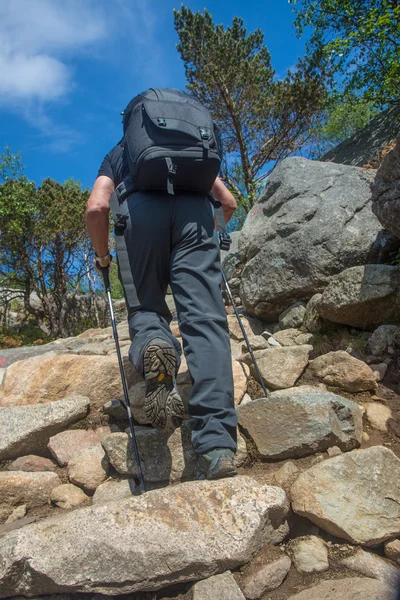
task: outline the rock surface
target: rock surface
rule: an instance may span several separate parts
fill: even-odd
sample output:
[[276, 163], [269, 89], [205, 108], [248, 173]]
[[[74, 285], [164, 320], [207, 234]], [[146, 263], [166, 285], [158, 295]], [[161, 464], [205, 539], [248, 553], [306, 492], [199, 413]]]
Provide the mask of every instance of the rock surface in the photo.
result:
[[[191, 422], [185, 422], [180, 428], [171, 433], [147, 427], [136, 427], [135, 432], [141, 460], [143, 474], [146, 481], [156, 483], [176, 482], [193, 478], [197, 457], [191, 443]], [[109, 460], [113, 467], [122, 475], [129, 475], [138, 476], [137, 465], [130, 436], [126, 433], [114, 433], [103, 439], [102, 444]], [[246, 444], [239, 434], [238, 439], [238, 450], [235, 457], [236, 466], [241, 466], [247, 458]]]
[[[257, 351], [255, 355], [257, 359], [259, 370], [268, 389], [276, 390], [290, 388], [295, 384], [304, 371], [308, 363], [308, 358], [313, 348], [309, 344], [300, 346], [280, 347]], [[256, 373], [250, 357], [247, 361], [250, 365], [251, 374], [256, 378]]]
[[371, 216], [370, 185], [373, 173], [354, 167], [311, 161], [301, 157], [292, 157], [284, 160], [274, 169], [262, 194], [248, 215], [239, 239], [239, 250], [243, 267], [241, 278], [241, 297], [246, 311], [267, 321], [276, 321], [279, 315], [296, 301], [310, 299], [314, 294], [322, 291], [332, 276], [354, 265], [384, 262], [397, 243], [389, 233], [383, 231], [377, 219]]
[[400, 569], [385, 559], [370, 552], [359, 549], [355, 554], [342, 560], [341, 564], [359, 574], [379, 580], [392, 588], [397, 589], [397, 585], [400, 579]]
[[74, 454], [80, 453], [90, 447], [97, 445], [101, 440], [104, 437], [112, 432], [110, 427], [101, 427], [95, 430], [82, 430], [84, 429], [64, 431], [50, 438], [48, 445], [48, 448], [55, 459], [60, 466], [66, 466]]
[[192, 589], [192, 600], [245, 600], [244, 596], [236, 582], [231, 572], [229, 571], [222, 574], [216, 575], [202, 581], [197, 582]]
[[366, 403], [363, 405], [365, 409], [367, 418], [372, 428], [373, 428], [382, 432], [388, 432], [387, 424], [388, 420], [392, 417], [392, 412], [390, 408], [378, 402], [372, 402], [370, 403]]
[[[246, 598], [250, 600], [258, 600], [265, 592], [273, 590], [279, 587], [287, 576], [291, 566], [291, 559], [277, 550], [275, 558], [267, 557], [265, 559], [262, 552], [244, 569], [241, 582], [241, 588]], [[268, 554], [271, 554], [271, 549], [268, 549]]]
[[296, 388], [272, 393], [268, 399], [259, 399], [238, 408], [239, 425], [248, 437], [252, 438], [262, 458], [284, 459], [304, 456], [325, 450], [330, 446], [338, 446], [345, 451], [354, 448], [361, 444], [362, 428], [362, 418], [359, 406], [355, 403], [335, 394], [317, 391], [313, 392], [297, 391]]
[[22, 456], [27, 454], [45, 451], [50, 438], [71, 424], [85, 418], [89, 411], [90, 403], [88, 398], [81, 396], [73, 396], [48, 404], [26, 406], [11, 406], [0, 409], [0, 460]]
[[312, 345], [313, 337], [312, 333], [304, 333], [300, 330], [295, 328], [291, 328], [276, 332], [273, 337], [280, 345], [285, 346], [310, 345]]
[[396, 236], [400, 237], [400, 135], [398, 135], [394, 148], [387, 153], [378, 169], [372, 189], [372, 210], [384, 227], [395, 234]]
[[[238, 477], [214, 482], [190, 482], [162, 490], [155, 490], [142, 495], [104, 505], [81, 509], [67, 514], [60, 520], [46, 520], [11, 533], [0, 539], [0, 554], [2, 558], [0, 573], [0, 598], [7, 598], [18, 595], [32, 596], [59, 593], [103, 593], [112, 595], [155, 590], [180, 582], [199, 580], [244, 564], [266, 543], [280, 543], [287, 532], [285, 521], [288, 505], [284, 492], [278, 488], [260, 485], [250, 478]], [[30, 577], [22, 576], [29, 569]]]
[[301, 572], [308, 573], [323, 572], [329, 568], [328, 551], [326, 544], [323, 540], [315, 536], [308, 536], [293, 540], [290, 547], [293, 554], [294, 563], [297, 570]]
[[355, 451], [325, 461], [300, 474], [291, 488], [292, 504], [294, 512], [306, 517], [321, 528], [335, 536], [348, 540], [353, 543], [374, 547], [400, 534], [400, 490], [397, 483], [400, 476], [400, 461], [393, 452], [383, 447], [375, 446], [364, 450]]
[[10, 472], [4, 471], [0, 473], [0, 519], [4, 519], [10, 515], [14, 507], [21, 504], [25, 504], [29, 509], [38, 507], [48, 503], [51, 491], [61, 483], [59, 477], [54, 473], [48, 472], [40, 473], [18, 472]]
[[318, 312], [321, 317], [333, 322], [360, 328], [373, 329], [383, 324], [388, 324], [400, 314], [400, 267], [380, 264], [368, 264], [364, 266], [357, 266], [347, 269], [334, 278], [324, 291], [321, 298], [316, 307]]
[[385, 544], [385, 555], [390, 559], [400, 564], [400, 541], [399, 539], [395, 539], [390, 541]]
[[[68, 395], [82, 395], [89, 398], [93, 408], [100, 408], [110, 399], [117, 398], [122, 395], [121, 379], [117, 359], [112, 356], [80, 356], [71, 354], [57, 355], [50, 353], [45, 355], [28, 359], [11, 365], [7, 370], [7, 375], [0, 391], [0, 406], [35, 404], [42, 402], [50, 402], [61, 399]], [[129, 386], [141, 379], [130, 363], [126, 361], [125, 370]]]
[[381, 357], [387, 353], [388, 347], [392, 345], [394, 337], [399, 328], [395, 325], [380, 325], [372, 334], [368, 340], [368, 345], [371, 352], [374, 356]]
[[72, 484], [62, 484], [53, 489], [50, 496], [50, 500], [56, 505], [61, 508], [66, 509], [70, 509], [80, 505], [84, 502], [89, 499], [87, 495], [78, 487]]
[[297, 302], [284, 311], [284, 312], [279, 315], [279, 324], [282, 330], [286, 329], [295, 328], [301, 327], [304, 317], [306, 310], [305, 303]]
[[68, 477], [72, 483], [82, 488], [87, 494], [93, 494], [97, 487], [103, 483], [107, 477], [108, 461], [103, 448], [100, 443], [82, 451], [72, 457], [68, 464]]
[[349, 592], [351, 600], [393, 600], [393, 592], [391, 588], [379, 581], [368, 578], [347, 578], [345, 579], [327, 580], [303, 591], [288, 598], [288, 600], [349, 600]]
[[136, 486], [133, 479], [118, 481], [111, 479], [101, 484], [96, 490], [92, 499], [93, 504], [106, 504], [113, 501], [128, 498], [135, 492]]
[[17, 459], [8, 465], [8, 471], [20, 471], [37, 472], [54, 471], [56, 468], [56, 464], [50, 459], [39, 456], [31, 455], [27, 455], [29, 456], [24, 456]]
[[327, 385], [336, 387], [348, 392], [356, 392], [373, 390], [377, 387], [376, 378], [371, 368], [362, 361], [353, 357], [345, 351], [341, 350], [322, 355], [310, 362], [307, 372], [310, 375], [318, 379]]

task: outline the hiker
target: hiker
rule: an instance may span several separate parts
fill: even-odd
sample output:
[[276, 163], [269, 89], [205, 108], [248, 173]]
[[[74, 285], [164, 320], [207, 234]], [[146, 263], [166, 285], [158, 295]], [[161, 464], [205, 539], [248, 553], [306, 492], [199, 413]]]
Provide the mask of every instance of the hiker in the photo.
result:
[[171, 286], [177, 310], [184, 351], [193, 385], [188, 411], [193, 421], [192, 444], [198, 456], [195, 479], [213, 479], [235, 475], [234, 454], [237, 448], [237, 416], [234, 406], [233, 382], [229, 335], [225, 308], [221, 294], [221, 276], [218, 237], [208, 191], [222, 205], [223, 221], [228, 222], [236, 208], [236, 200], [217, 176], [221, 161], [221, 150], [210, 113], [196, 100], [184, 92], [172, 89], [155, 89], [141, 94], [132, 100], [123, 113], [124, 138], [108, 153], [101, 165], [87, 206], [86, 217], [87, 227], [100, 267], [108, 267], [111, 259], [108, 247], [110, 204], [114, 217], [119, 273], [123, 285], [128, 311], [129, 330], [132, 342], [128, 356], [136, 369], [144, 375], [146, 386], [144, 410], [152, 426], [167, 430], [179, 426], [187, 411], [175, 385], [175, 379], [180, 365], [181, 345], [170, 330], [171, 315], [165, 300], [167, 286]]

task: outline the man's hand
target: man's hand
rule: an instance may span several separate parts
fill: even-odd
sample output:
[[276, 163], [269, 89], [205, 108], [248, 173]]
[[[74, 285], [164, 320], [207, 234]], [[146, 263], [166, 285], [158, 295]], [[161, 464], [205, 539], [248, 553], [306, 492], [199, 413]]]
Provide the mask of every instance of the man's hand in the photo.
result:
[[212, 187], [211, 192], [217, 201], [221, 202], [223, 210], [224, 215], [225, 223], [229, 223], [228, 222], [237, 208], [237, 204], [235, 199], [231, 192], [227, 189], [223, 182], [217, 177]]
[[109, 252], [103, 256], [97, 256], [96, 254], [94, 261], [95, 266], [98, 271], [101, 272], [101, 269], [107, 268], [111, 265], [112, 257]]

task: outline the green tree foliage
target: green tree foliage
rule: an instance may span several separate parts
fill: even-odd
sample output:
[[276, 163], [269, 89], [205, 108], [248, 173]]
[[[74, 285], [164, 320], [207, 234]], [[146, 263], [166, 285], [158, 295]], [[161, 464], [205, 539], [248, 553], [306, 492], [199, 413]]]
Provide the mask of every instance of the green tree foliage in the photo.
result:
[[334, 88], [341, 82], [340, 88], [344, 93], [355, 94], [373, 102], [374, 105], [379, 107], [389, 102], [398, 100], [400, 95], [400, 0], [289, 0], [296, 13], [295, 25], [300, 36], [304, 33], [305, 28], [311, 27], [311, 38], [307, 45], [309, 53], [320, 52], [331, 75], [331, 82]]
[[252, 33], [247, 33], [242, 19], [235, 17], [231, 26], [216, 25], [208, 11], [195, 13], [182, 5], [181, 10], [174, 10], [175, 28], [179, 38], [178, 50], [184, 63], [189, 91], [209, 108], [222, 135], [225, 153], [222, 177], [230, 190], [234, 193], [244, 216], [250, 209], [258, 195], [262, 181], [279, 161], [301, 148], [306, 143], [310, 126], [325, 96], [322, 76], [316, 54], [307, 61], [299, 61], [297, 67], [280, 80], [276, 78], [269, 51], [265, 45], [263, 33], [259, 29]]
[[[86, 233], [84, 215], [88, 192], [81, 189], [80, 184], [71, 180], [61, 184], [50, 179], [44, 180], [41, 186], [37, 187], [22, 174], [22, 167], [19, 155], [13, 155], [7, 147], [5, 153], [0, 158], [0, 174], [2, 182], [0, 186], [0, 274], [2, 287], [15, 288], [23, 290], [25, 310], [36, 319], [40, 328], [51, 338], [69, 335], [76, 325], [70, 320], [69, 308], [87, 275], [87, 262], [83, 258], [89, 254], [89, 241]], [[36, 292], [40, 302], [32, 302], [31, 292]]]
[[342, 99], [331, 102], [321, 113], [320, 119], [310, 131], [311, 139], [308, 151], [310, 158], [317, 160], [324, 154], [344, 140], [350, 137], [355, 133], [365, 127], [378, 112], [371, 101], [354, 98], [346, 100]]

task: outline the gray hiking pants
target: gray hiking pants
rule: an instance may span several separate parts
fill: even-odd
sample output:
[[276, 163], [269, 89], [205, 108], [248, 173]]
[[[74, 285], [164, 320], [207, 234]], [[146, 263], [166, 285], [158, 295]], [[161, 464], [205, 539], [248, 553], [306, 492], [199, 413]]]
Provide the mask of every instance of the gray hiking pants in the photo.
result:
[[129, 314], [129, 327], [132, 340], [129, 356], [136, 369], [143, 373], [143, 356], [145, 348], [149, 341], [156, 337], [169, 341], [176, 350], [178, 366], [180, 362], [181, 346], [170, 330], [171, 315], [165, 300], [167, 287], [170, 283], [176, 306], [184, 351], [193, 384], [193, 388], [188, 410], [194, 421], [192, 443], [195, 451], [201, 454], [216, 448], [228, 448], [236, 452], [236, 438], [237, 416], [234, 406], [233, 383], [229, 335], [225, 309], [221, 294], [221, 280], [219, 250], [211, 206], [206, 196], [183, 193], [173, 196], [159, 192], [144, 193], [136, 192], [127, 199], [129, 218], [127, 222], [126, 239], [132, 274], [140, 306]]

